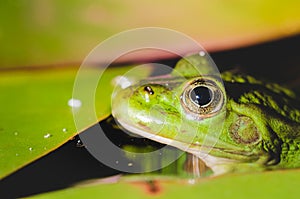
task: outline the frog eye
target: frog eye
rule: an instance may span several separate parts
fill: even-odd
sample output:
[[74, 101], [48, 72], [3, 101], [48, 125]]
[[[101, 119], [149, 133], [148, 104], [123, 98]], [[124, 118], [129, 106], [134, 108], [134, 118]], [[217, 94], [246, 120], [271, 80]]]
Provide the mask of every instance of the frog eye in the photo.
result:
[[189, 96], [192, 102], [199, 106], [203, 107], [209, 105], [211, 102], [213, 98], [213, 93], [210, 88], [209, 88], [205, 86], [198, 86], [194, 88], [190, 91], [190, 96]]
[[210, 117], [217, 113], [221, 109], [224, 102], [224, 98], [223, 93], [220, 87], [213, 80], [201, 78], [202, 79], [197, 79], [192, 81], [188, 83], [183, 92], [181, 96], [181, 102], [182, 106], [187, 113], [199, 119]]

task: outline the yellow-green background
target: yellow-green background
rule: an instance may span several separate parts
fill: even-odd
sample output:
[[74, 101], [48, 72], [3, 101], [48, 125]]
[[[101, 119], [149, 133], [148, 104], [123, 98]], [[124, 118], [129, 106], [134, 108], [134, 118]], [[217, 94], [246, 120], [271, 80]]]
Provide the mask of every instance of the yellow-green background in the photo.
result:
[[194, 0], [176, 1], [166, 0], [162, 1], [114, 0], [15, 0], [1, 0], [0, 5], [0, 67], [21, 66], [30, 66], [79, 62], [100, 42], [118, 32], [134, 28], [149, 26], [156, 26], [173, 29], [184, 33], [197, 40], [209, 50], [220, 50], [285, 36], [297, 33], [300, 29], [300, 0], [289, 0], [283, 1], [275, 0]]

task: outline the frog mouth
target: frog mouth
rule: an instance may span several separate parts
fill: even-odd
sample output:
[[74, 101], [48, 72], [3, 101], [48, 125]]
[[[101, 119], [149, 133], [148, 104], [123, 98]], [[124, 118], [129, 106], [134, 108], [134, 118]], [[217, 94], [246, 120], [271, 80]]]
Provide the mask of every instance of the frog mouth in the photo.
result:
[[116, 121], [121, 127], [126, 129], [126, 130], [138, 135], [163, 144], [170, 145], [179, 149], [185, 151], [194, 155], [202, 160], [208, 167], [212, 169], [214, 173], [218, 174], [223, 172], [220, 171], [220, 165], [225, 165], [232, 164], [240, 162], [247, 162], [257, 160], [259, 156], [252, 153], [240, 150], [224, 148], [225, 147], [209, 146], [198, 144], [187, 143], [153, 134], [128, 123], [125, 121], [116, 118]]

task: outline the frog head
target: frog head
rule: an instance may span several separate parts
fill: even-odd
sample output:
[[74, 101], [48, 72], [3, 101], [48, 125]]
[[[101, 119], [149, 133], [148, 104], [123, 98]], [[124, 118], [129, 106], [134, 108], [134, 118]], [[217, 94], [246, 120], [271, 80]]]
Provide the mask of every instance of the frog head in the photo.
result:
[[[171, 74], [160, 77], [149, 78], [119, 91], [114, 94], [112, 104], [112, 114], [120, 125], [128, 131], [164, 144], [168, 144], [198, 156], [217, 174], [235, 170], [242, 170], [264, 169], [269, 166], [278, 164], [280, 157], [280, 149], [282, 137], [278, 135], [278, 126], [287, 125], [278, 112], [274, 98], [274, 92], [283, 93], [287, 96], [292, 94], [278, 86], [270, 84], [268, 88], [261, 82], [249, 76], [244, 77], [230, 73], [225, 73], [221, 76], [208, 58], [198, 55], [192, 55], [179, 61]], [[261, 97], [252, 96], [253, 91]], [[273, 107], [267, 104], [273, 102]], [[273, 91], [276, 86], [277, 91]]]

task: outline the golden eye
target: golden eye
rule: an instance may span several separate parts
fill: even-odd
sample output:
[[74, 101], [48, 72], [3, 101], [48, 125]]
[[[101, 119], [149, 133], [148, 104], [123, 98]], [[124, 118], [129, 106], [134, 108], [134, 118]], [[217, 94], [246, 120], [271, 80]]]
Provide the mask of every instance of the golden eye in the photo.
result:
[[224, 103], [224, 93], [221, 89], [216, 83], [217, 80], [201, 77], [203, 78], [198, 78], [193, 80], [188, 83], [186, 87], [185, 87], [181, 96], [181, 103], [183, 107], [187, 114], [191, 114], [194, 118], [200, 119], [210, 117], [216, 114], [222, 107]]

